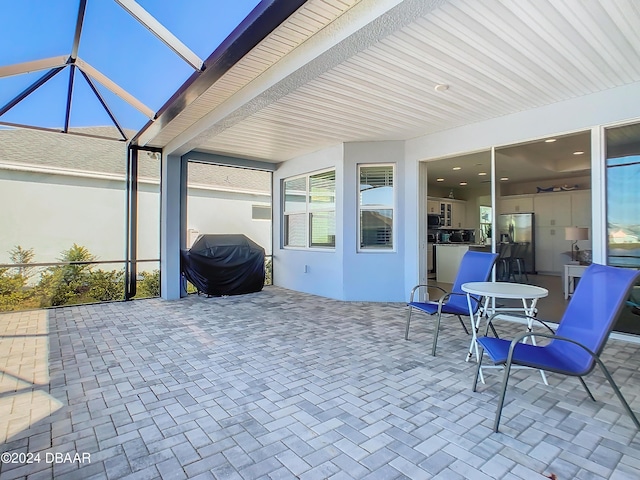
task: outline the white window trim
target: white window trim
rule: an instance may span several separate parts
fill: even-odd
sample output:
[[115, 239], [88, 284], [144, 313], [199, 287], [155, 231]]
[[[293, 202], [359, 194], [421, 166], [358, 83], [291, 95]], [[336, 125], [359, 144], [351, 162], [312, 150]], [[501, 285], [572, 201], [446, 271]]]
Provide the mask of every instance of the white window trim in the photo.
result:
[[[356, 235], [357, 249], [357, 253], [397, 253], [397, 190], [396, 163], [364, 163], [362, 164], [357, 164], [357, 188], [357, 210], [356, 214], [357, 218], [357, 230]], [[361, 170], [364, 167], [392, 167], [393, 189], [393, 205], [371, 208], [361, 206], [360, 184]], [[361, 247], [361, 210], [378, 210], [381, 208], [390, 208], [392, 211], [392, 248]]]
[[[311, 228], [310, 217], [311, 213], [309, 199], [310, 177], [327, 172], [337, 172], [336, 167], [332, 167], [284, 178], [281, 181], [281, 248], [289, 250], [304, 250], [309, 251], [332, 252], [336, 250], [335, 245], [326, 247], [320, 246], [311, 246]], [[305, 233], [305, 246], [300, 246], [286, 245], [285, 230], [285, 218], [287, 214], [285, 207], [286, 201], [286, 190], [285, 183], [300, 178], [305, 178]], [[337, 217], [337, 206], [332, 209], [321, 209], [315, 211], [317, 212], [326, 211], [333, 211]], [[337, 194], [337, 179], [334, 194], [334, 198]]]

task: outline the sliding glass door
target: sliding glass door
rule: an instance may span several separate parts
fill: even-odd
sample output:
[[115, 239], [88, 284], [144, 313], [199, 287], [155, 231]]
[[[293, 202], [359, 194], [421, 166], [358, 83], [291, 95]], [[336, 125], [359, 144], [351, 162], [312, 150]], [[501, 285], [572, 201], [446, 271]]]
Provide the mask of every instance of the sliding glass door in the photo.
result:
[[[625, 126], [606, 129], [607, 215], [607, 232], [608, 238], [607, 261], [609, 265], [639, 269], [640, 263], [640, 123]], [[640, 334], [640, 287], [635, 287], [627, 306], [615, 328], [619, 332]]]

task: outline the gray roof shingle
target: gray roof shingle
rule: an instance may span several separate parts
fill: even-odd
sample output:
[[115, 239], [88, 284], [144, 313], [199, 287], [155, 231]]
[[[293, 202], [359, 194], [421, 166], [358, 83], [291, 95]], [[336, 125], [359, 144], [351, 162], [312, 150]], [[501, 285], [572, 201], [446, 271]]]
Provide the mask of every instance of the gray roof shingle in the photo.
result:
[[[75, 135], [69, 135], [30, 129], [0, 129], [0, 165], [29, 168], [49, 168], [52, 172], [69, 171], [79, 173], [124, 176], [126, 172], [126, 144], [121, 141]], [[269, 195], [271, 191], [271, 173], [231, 167], [198, 163], [192, 162], [189, 166], [189, 185], [227, 190], [258, 193]], [[140, 155], [139, 168], [139, 177], [149, 180], [159, 180], [160, 172], [160, 162], [144, 152]], [[91, 127], [77, 130], [83, 133], [117, 138], [117, 131], [112, 127]]]

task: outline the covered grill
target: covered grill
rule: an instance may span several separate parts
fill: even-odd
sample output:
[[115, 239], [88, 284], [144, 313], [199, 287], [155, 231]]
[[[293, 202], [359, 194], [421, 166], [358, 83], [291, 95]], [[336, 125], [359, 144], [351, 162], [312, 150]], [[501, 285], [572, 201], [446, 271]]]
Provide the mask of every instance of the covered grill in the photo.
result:
[[244, 235], [236, 234], [205, 234], [199, 236], [190, 249], [181, 251], [181, 269], [186, 279], [190, 282], [202, 293], [215, 296], [244, 294], [262, 290], [265, 279], [265, 249]]

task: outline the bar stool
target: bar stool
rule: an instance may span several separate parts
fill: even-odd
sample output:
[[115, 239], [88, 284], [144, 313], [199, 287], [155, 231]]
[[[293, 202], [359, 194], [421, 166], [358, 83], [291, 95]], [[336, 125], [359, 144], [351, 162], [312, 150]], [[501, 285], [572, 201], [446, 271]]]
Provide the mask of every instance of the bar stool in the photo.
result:
[[[527, 282], [529, 281], [526, 269], [525, 255], [529, 247], [529, 242], [513, 243], [510, 258], [510, 278], [512, 277], [514, 281], [522, 283], [522, 276], [524, 275]], [[516, 278], [516, 273], [517, 271], [518, 278]]]
[[507, 243], [501, 243], [497, 245], [497, 248], [499, 256], [496, 262], [496, 274], [497, 280], [502, 281], [509, 281], [511, 274], [511, 260], [510, 256], [511, 244]]

